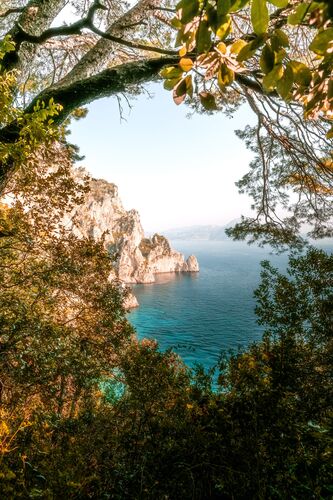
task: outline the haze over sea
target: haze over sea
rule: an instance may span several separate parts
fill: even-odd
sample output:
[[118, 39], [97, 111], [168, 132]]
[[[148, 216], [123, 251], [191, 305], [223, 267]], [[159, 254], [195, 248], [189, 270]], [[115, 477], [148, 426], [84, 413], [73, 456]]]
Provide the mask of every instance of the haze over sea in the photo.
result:
[[171, 241], [172, 246], [186, 255], [193, 254], [197, 256], [200, 266], [200, 273], [164, 274], [156, 276], [156, 283], [149, 285], [136, 285], [133, 290], [141, 306], [129, 314], [129, 319], [135, 327], [140, 338], [155, 338], [163, 349], [172, 348], [181, 355], [185, 362], [191, 367], [196, 361], [208, 368], [216, 363], [222, 350], [236, 349], [240, 346], [245, 346], [261, 337], [263, 328], [256, 323], [254, 291], [260, 281], [260, 261], [267, 259], [282, 271], [286, 269], [288, 254], [277, 255], [271, 254], [269, 250], [237, 242], [227, 241]]

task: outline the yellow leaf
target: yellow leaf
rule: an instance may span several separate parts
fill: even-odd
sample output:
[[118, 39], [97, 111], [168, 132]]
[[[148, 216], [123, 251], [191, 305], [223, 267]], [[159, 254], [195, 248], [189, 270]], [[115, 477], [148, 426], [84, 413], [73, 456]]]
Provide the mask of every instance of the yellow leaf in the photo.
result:
[[179, 51], [179, 56], [182, 57], [186, 55], [187, 51], [187, 50], [186, 46], [183, 46]]
[[180, 68], [185, 72], [187, 72], [191, 70], [193, 66], [193, 62], [191, 59], [187, 58], [182, 58], [179, 63]]
[[226, 46], [224, 42], [220, 42], [217, 46], [217, 48], [222, 54], [226, 54]]

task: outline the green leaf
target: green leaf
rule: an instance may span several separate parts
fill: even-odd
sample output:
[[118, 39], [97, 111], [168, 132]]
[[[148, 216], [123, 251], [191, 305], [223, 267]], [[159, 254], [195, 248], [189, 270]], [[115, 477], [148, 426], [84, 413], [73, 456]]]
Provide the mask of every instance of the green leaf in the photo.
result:
[[214, 95], [208, 92], [200, 92], [199, 95], [200, 100], [203, 107], [207, 110], [216, 110], [217, 108]]
[[287, 6], [289, 2], [289, 0], [269, 0], [269, 4], [270, 3], [279, 8], [283, 8]]
[[294, 13], [293, 13], [288, 16], [288, 23], [292, 25], [296, 25], [301, 23], [303, 20], [309, 8], [309, 4], [307, 3], [302, 3], [297, 6], [297, 7]]
[[237, 58], [238, 61], [241, 62], [248, 59], [254, 55], [256, 51], [264, 42], [265, 38], [263, 35], [259, 35], [253, 40], [247, 44], [241, 49]]
[[327, 29], [319, 32], [315, 37], [309, 47], [312, 51], [319, 55], [324, 55], [333, 44], [333, 28], [329, 28]]
[[171, 20], [171, 25], [176, 29], [180, 29], [182, 28], [182, 24], [180, 20], [181, 19], [179, 19], [175, 17]]
[[332, 139], [333, 137], [333, 125], [330, 130], [327, 132], [326, 137], [328, 139]]
[[204, 20], [200, 22], [200, 23], [196, 38], [197, 49], [199, 53], [205, 52], [209, 50], [211, 46], [211, 33], [207, 21]]
[[181, 21], [185, 24], [191, 21], [198, 14], [199, 8], [199, 1], [197, 0], [180, 0], [182, 1], [177, 4], [177, 10], [182, 9], [181, 17]]
[[272, 91], [276, 88], [277, 84], [277, 83], [283, 76], [283, 72], [284, 72], [282, 64], [277, 64], [279, 65], [275, 65], [271, 72], [266, 75], [263, 79], [262, 83], [264, 88], [267, 92], [271, 92]]
[[216, 32], [218, 25], [218, 17], [216, 8], [214, 8], [211, 4], [207, 4], [206, 7], [206, 14], [208, 19], [208, 23], [211, 28], [214, 32]]
[[292, 69], [294, 77], [294, 81], [299, 84], [303, 86], [308, 86], [310, 83], [312, 79], [312, 73], [310, 69], [304, 64], [298, 61], [290, 61], [290, 63], [288, 63]]
[[230, 85], [234, 80], [234, 73], [226, 64], [222, 64], [220, 69], [218, 73], [218, 84], [221, 90], [224, 90], [226, 86]]
[[281, 49], [275, 52], [274, 54], [275, 60], [275, 64], [281, 63], [284, 59], [286, 55], [286, 50], [282, 48]]
[[230, 0], [217, 0], [217, 14], [219, 18], [224, 16], [228, 13], [231, 6], [231, 4]]
[[330, 79], [328, 83], [327, 98], [329, 101], [332, 100], [333, 100], [333, 79]]
[[174, 102], [178, 105], [182, 103], [185, 100], [187, 92], [187, 85], [186, 80], [184, 77], [174, 89], [173, 92], [173, 98]]
[[217, 29], [216, 34], [220, 39], [222, 39], [226, 38], [231, 31], [232, 26], [231, 21], [231, 17], [229, 16], [225, 16], [222, 20], [221, 24], [219, 25]]
[[237, 57], [237, 61], [242, 62], [248, 59], [254, 55], [256, 51], [256, 49], [253, 50], [251, 46], [251, 42], [243, 46], [239, 52], [238, 56]]
[[274, 51], [278, 51], [281, 47], [289, 47], [289, 39], [287, 35], [280, 29], [276, 29], [272, 35], [271, 38], [271, 42], [272, 48]]
[[293, 85], [294, 77], [293, 72], [291, 67], [287, 65], [282, 78], [277, 82], [277, 86], [276, 87], [279, 94], [285, 101], [288, 97]]
[[235, 1], [231, 1], [231, 7], [229, 10], [230, 12], [234, 12], [239, 10], [243, 8], [244, 6], [248, 4], [250, 0], [233, 0]]
[[261, 54], [260, 61], [260, 66], [262, 70], [265, 74], [269, 73], [273, 68], [274, 66], [275, 58], [274, 53], [271, 48], [268, 44], [266, 44], [263, 49]]
[[183, 73], [183, 70], [179, 67], [171, 66], [169, 66], [161, 70], [160, 74], [163, 78], [170, 79], [178, 78], [182, 77]]
[[187, 75], [185, 79], [186, 85], [186, 91], [187, 95], [192, 98], [193, 96], [193, 88], [192, 77], [191, 75]]
[[166, 90], [173, 90], [176, 85], [178, 84], [181, 79], [182, 78], [177, 78], [173, 79], [167, 79], [165, 80], [163, 85]]
[[230, 52], [238, 54], [244, 46], [248, 45], [247, 44], [244, 40], [240, 39], [238, 39], [231, 45]]
[[266, 32], [267, 30], [269, 19], [269, 14], [266, 2], [266, 0], [252, 0], [251, 11], [251, 19], [253, 27], [256, 34], [260, 35]]

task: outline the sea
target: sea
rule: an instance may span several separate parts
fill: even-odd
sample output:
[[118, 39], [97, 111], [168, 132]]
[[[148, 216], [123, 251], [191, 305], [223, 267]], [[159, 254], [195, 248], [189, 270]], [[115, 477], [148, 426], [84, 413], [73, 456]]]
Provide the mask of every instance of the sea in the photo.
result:
[[[173, 248], [181, 252], [187, 257], [193, 253], [197, 258], [200, 266], [200, 273], [171, 273], [156, 275], [156, 283], [134, 286], [133, 290], [140, 304], [138, 308], [129, 313], [129, 320], [135, 328], [139, 338], [157, 339], [161, 350], [171, 349], [178, 353], [189, 367], [201, 364], [206, 370], [214, 367], [223, 353], [245, 348], [251, 343], [261, 339], [265, 327], [258, 325], [255, 310], [256, 302], [253, 294], [260, 282], [261, 261], [268, 260], [282, 272], [286, 272], [288, 261], [288, 252], [278, 255], [269, 249], [232, 241], [187, 241], [175, 240], [170, 242]], [[333, 240], [324, 240], [317, 246], [332, 254], [333, 248]]]
[[135, 285], [133, 290], [139, 302], [140, 306], [129, 314], [129, 319], [136, 329], [139, 338], [152, 338], [157, 340], [162, 350], [171, 348], [180, 355], [188, 366], [193, 367], [197, 362], [208, 369], [216, 365], [222, 352], [244, 348], [252, 342], [260, 339], [264, 328], [258, 325], [255, 313], [255, 301], [253, 293], [260, 281], [261, 260], [270, 260], [274, 266], [285, 272], [288, 261], [288, 254], [275, 255], [270, 250], [248, 245], [244, 242], [222, 241], [186, 241], [176, 240], [170, 242], [174, 249], [182, 252], [186, 257], [193, 254], [197, 257], [200, 267], [200, 273], [170, 273], [157, 275], [155, 284]]

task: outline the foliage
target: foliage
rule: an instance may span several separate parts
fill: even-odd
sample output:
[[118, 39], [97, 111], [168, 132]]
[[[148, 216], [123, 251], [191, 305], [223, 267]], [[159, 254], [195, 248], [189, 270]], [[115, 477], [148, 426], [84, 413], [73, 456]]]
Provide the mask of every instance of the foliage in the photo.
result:
[[[3, 123], [0, 129], [0, 144], [8, 151], [9, 159], [0, 161], [0, 191], [13, 169], [10, 145], [21, 140], [26, 118], [43, 102], [52, 106], [61, 106], [51, 118], [41, 110], [40, 118], [62, 123], [79, 108], [93, 100], [105, 96], [131, 95], [139, 92], [143, 84], [157, 78], [160, 71], [166, 88], [172, 91], [177, 105], [184, 101], [195, 111], [213, 112], [222, 109], [229, 115], [245, 101], [258, 118], [257, 126], [250, 132], [257, 157], [250, 167], [250, 172], [240, 180], [240, 190], [253, 197], [254, 215], [245, 219], [228, 233], [235, 238], [244, 238], [281, 247], [305, 244], [301, 235], [304, 223], [311, 226], [308, 236], [318, 238], [332, 235], [332, 78], [332, 10], [330, 1], [242, 0], [182, 0], [177, 3], [171, 0], [140, 0], [130, 9], [126, 2], [110, 0], [106, 2], [76, 0], [72, 2], [75, 11], [72, 24], [50, 27], [59, 13], [67, 17], [68, 9], [64, 0], [38, 0], [11, 2], [7, 0], [0, 14], [0, 33], [11, 46], [3, 58], [0, 72], [8, 74], [15, 70], [17, 81], [14, 87], [15, 108], [23, 112], [19, 121], [15, 115]], [[247, 141], [249, 129], [241, 136]]]
[[190, 103], [198, 97], [203, 108], [209, 112], [225, 108], [228, 113], [228, 103], [245, 100], [258, 118], [258, 126], [237, 133], [257, 155], [248, 172], [238, 183], [241, 193], [245, 192], [253, 198], [254, 217], [243, 218], [241, 223], [228, 230], [228, 234], [237, 239], [252, 238], [249, 240], [280, 247], [286, 245], [300, 246], [305, 243], [300, 236], [303, 222], [312, 226], [308, 236], [315, 238], [332, 235], [332, 141], [333, 128], [329, 125], [332, 119], [333, 88], [332, 81], [332, 8], [329, 2], [290, 2], [282, 0], [236, 0], [200, 1], [181, 0], [177, 5], [177, 13], [172, 23], [178, 31], [176, 43], [179, 48], [180, 60], [177, 65], [171, 65], [161, 71], [165, 88], [173, 91], [173, 99], [178, 105], [185, 100]]
[[66, 416], [44, 410], [34, 414], [32, 425], [22, 430], [16, 442], [17, 452], [5, 455], [2, 466], [7, 478], [3, 485], [17, 497], [28, 494], [48, 498], [178, 498], [330, 498], [332, 490], [332, 334], [331, 330], [333, 257], [312, 248], [305, 256], [291, 258], [287, 276], [264, 263], [262, 280], [257, 292], [259, 320], [266, 328], [263, 340], [248, 349], [221, 360], [218, 387], [212, 388], [212, 374], [204, 374], [201, 369], [192, 374], [172, 352], [161, 353], [154, 341], [134, 342], [120, 354], [114, 376], [123, 387], [117, 398], [94, 394], [97, 399], [81, 406], [75, 415]]
[[[226, 0], [194, 2], [189, 0], [181, 0], [177, 5], [177, 15], [173, 22], [178, 31], [178, 42], [181, 58], [178, 66], [166, 68], [161, 74], [168, 80], [173, 79], [174, 97], [185, 98], [186, 92], [191, 93], [193, 88], [192, 77], [204, 72], [203, 91], [199, 92], [202, 104], [207, 110], [216, 108], [214, 93], [208, 91], [207, 86], [213, 78], [222, 92], [236, 80], [256, 71], [257, 80], [268, 94], [276, 91], [283, 100], [299, 100], [305, 108], [305, 116], [313, 117], [321, 113], [328, 119], [332, 119], [331, 71], [332, 65], [331, 43], [332, 45], [332, 12], [329, 2], [290, 2], [283, 0]], [[303, 61], [296, 60], [295, 37], [303, 35], [304, 51]], [[314, 31], [314, 35], [309, 33], [309, 29]], [[188, 76], [183, 77], [184, 71]], [[309, 63], [305, 63], [306, 57]]]
[[[3, 120], [15, 115], [23, 124], [18, 141], [1, 150], [2, 160], [6, 161], [10, 157], [15, 174], [8, 179], [0, 207], [0, 352], [1, 356], [0, 375], [0, 458], [1, 496], [12, 497], [19, 492], [27, 462], [28, 445], [19, 452], [17, 443], [29, 433], [34, 436], [37, 428], [45, 428], [47, 420], [73, 418], [80, 409], [96, 406], [102, 397], [99, 387], [101, 377], [110, 377], [122, 351], [128, 345], [133, 331], [126, 319], [123, 304], [123, 293], [118, 281], [109, 279], [113, 264], [101, 241], [78, 239], [64, 222], [70, 221], [72, 207], [81, 202], [88, 189], [87, 180], [83, 173], [72, 169], [77, 150], [65, 141], [64, 131], [53, 127], [52, 117], [59, 111], [58, 105], [40, 103], [28, 117], [15, 109], [9, 94], [4, 100]], [[15, 73], [0, 75], [0, 87], [12, 86]], [[13, 456], [20, 461], [20, 467], [14, 472], [10, 464]]]

